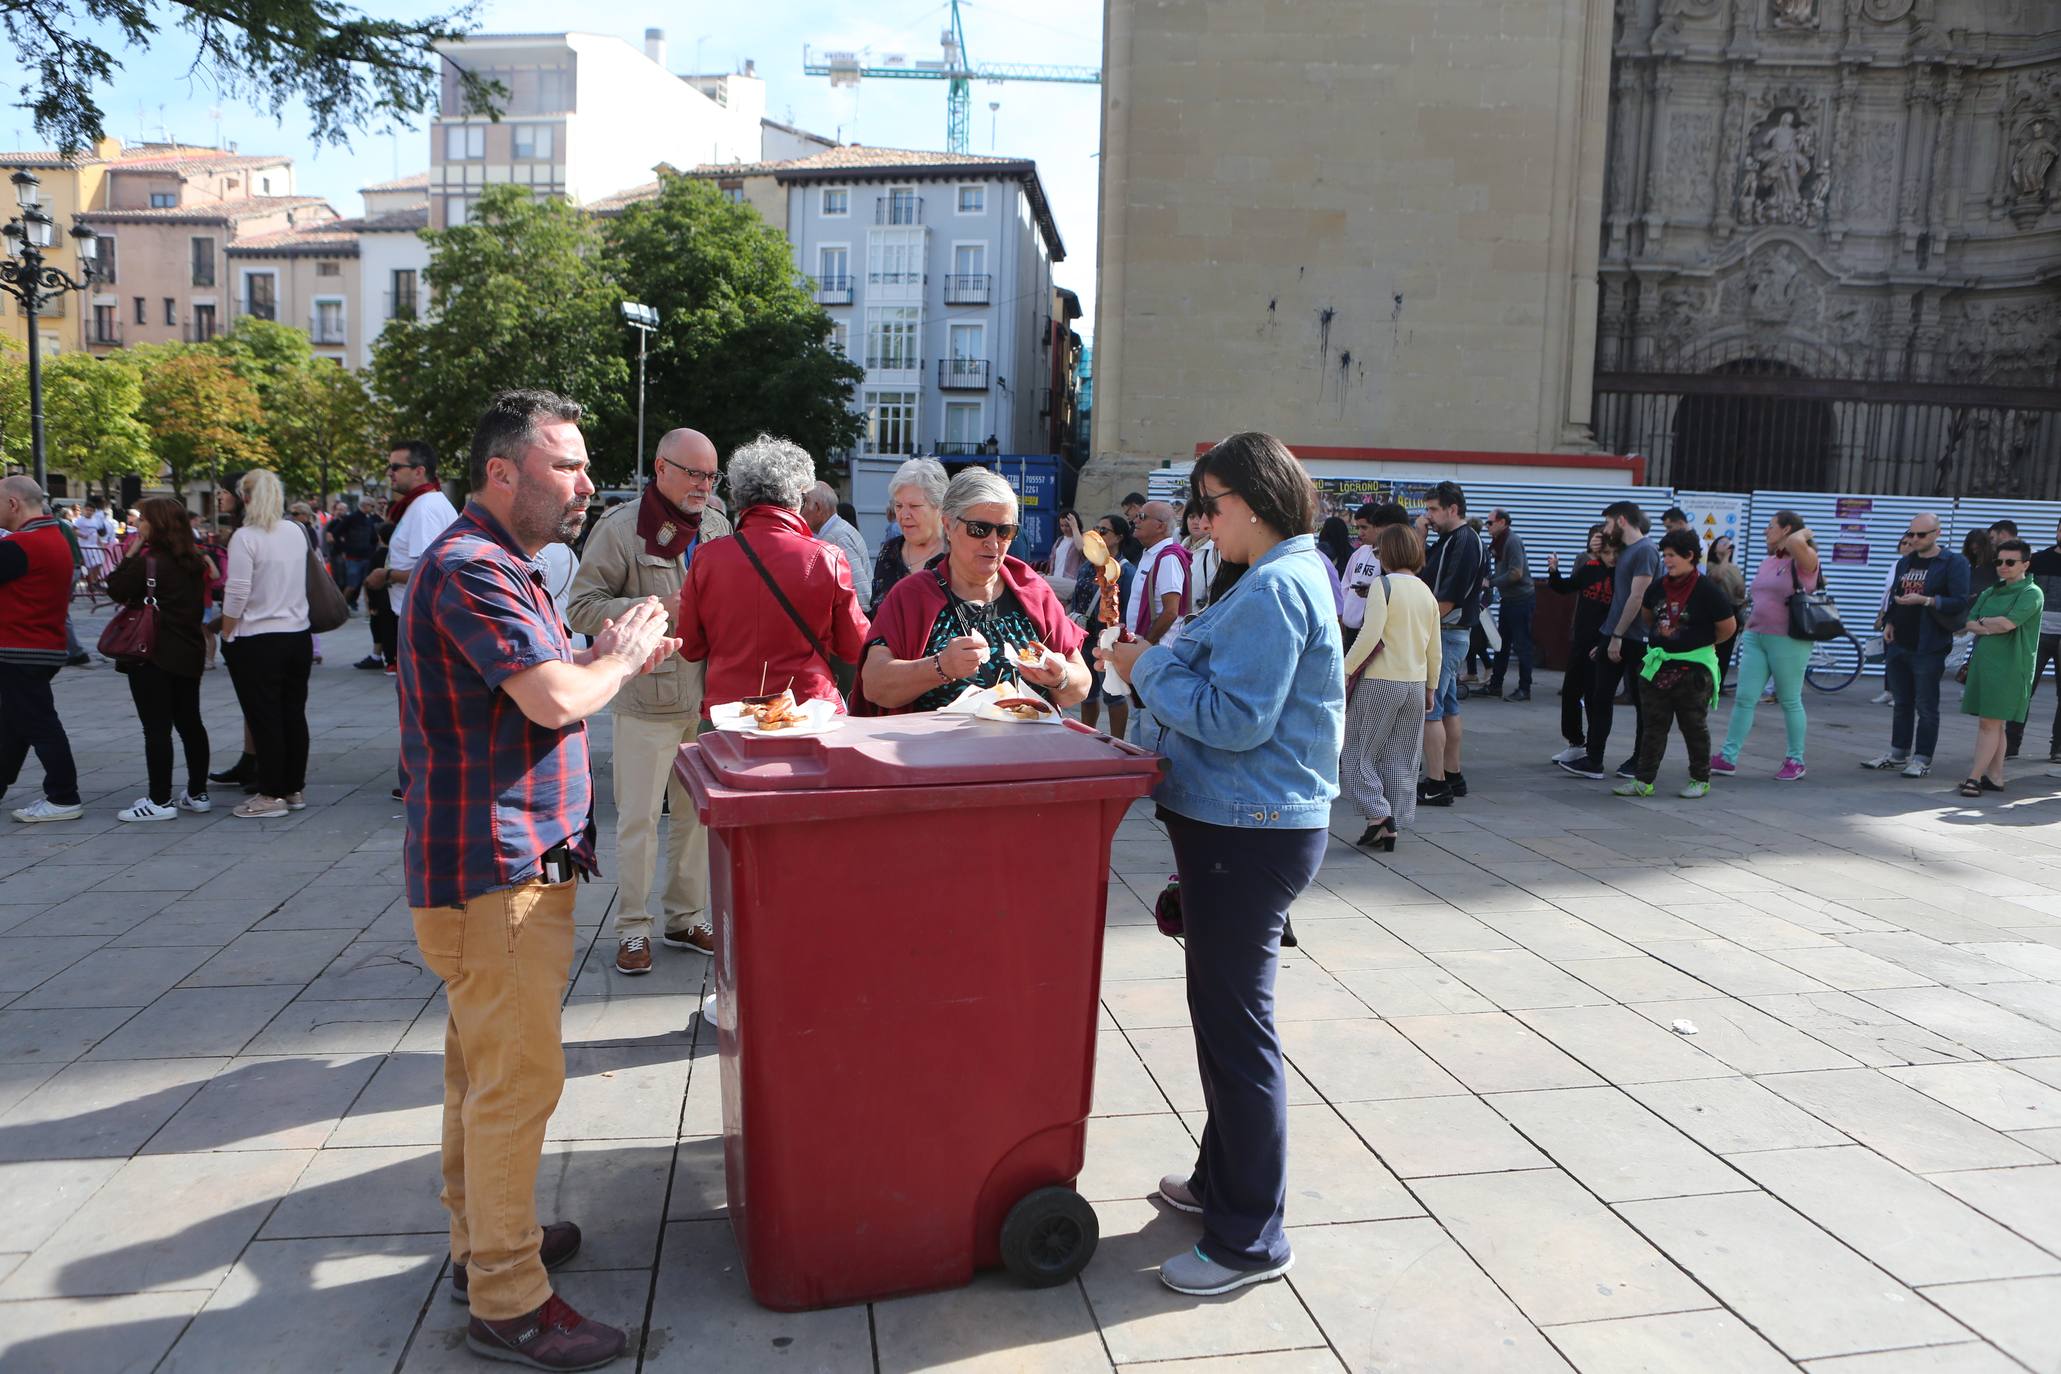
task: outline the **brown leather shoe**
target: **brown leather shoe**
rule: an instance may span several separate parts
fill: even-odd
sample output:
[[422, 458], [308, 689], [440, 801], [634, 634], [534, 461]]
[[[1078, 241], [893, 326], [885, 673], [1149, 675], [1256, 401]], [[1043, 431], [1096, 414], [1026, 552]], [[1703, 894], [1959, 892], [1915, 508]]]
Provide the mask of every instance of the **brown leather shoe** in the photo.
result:
[[[548, 1224], [544, 1227], [540, 1248], [540, 1257], [547, 1271], [558, 1268], [577, 1254], [581, 1244], [582, 1234], [577, 1224], [567, 1221]], [[448, 1290], [451, 1302], [469, 1304], [469, 1273], [465, 1265], [454, 1265]]]
[[632, 937], [620, 941], [615, 963], [615, 970], [621, 974], [635, 976], [649, 973], [652, 968], [652, 958], [649, 940], [644, 937]]
[[469, 1322], [466, 1339], [469, 1349], [483, 1357], [547, 1371], [576, 1371], [596, 1368], [614, 1361], [626, 1349], [627, 1337], [623, 1330], [584, 1318], [554, 1293], [538, 1310], [517, 1318], [490, 1322], [474, 1316]]
[[679, 932], [665, 931], [660, 938], [668, 947], [694, 951], [711, 957], [714, 952], [714, 941], [712, 927], [706, 923], [701, 923]]

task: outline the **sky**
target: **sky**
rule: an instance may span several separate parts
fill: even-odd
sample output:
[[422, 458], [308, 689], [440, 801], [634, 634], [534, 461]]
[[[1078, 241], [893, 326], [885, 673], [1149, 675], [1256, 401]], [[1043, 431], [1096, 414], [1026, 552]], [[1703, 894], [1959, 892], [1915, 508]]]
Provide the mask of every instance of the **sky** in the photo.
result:
[[[671, 69], [735, 70], [749, 57], [767, 84], [768, 116], [828, 135], [884, 147], [942, 149], [945, 141], [946, 82], [876, 80], [833, 92], [827, 79], [802, 74], [803, 46], [907, 54], [911, 61], [936, 58], [950, 7], [919, 0], [779, 0], [734, 11], [727, 6], [607, 1], [580, 7], [584, 31], [614, 34], [641, 48], [646, 26], [666, 30]], [[293, 155], [299, 192], [324, 196], [346, 217], [362, 210], [358, 187], [427, 168], [427, 128], [355, 135], [349, 148], [315, 147], [304, 110], [294, 105], [278, 120], [215, 88], [202, 73], [192, 72], [193, 43], [169, 26], [147, 49], [116, 50], [122, 68], [100, 94], [110, 133], [129, 142], [169, 134], [191, 144], [236, 143], [242, 151]], [[971, 151], [1035, 159], [1068, 253], [1054, 279], [1080, 294], [1087, 316], [1075, 326], [1088, 335], [1093, 318], [1100, 87], [1084, 85], [974, 83]], [[1100, 65], [1102, 0], [960, 0], [970, 60]], [[476, 29], [482, 32], [557, 32], [566, 28], [567, 5], [539, 0], [486, 0]], [[27, 112], [16, 107], [0, 136], [10, 148], [40, 148]], [[368, 13], [420, 17], [426, 6], [359, 0]]]

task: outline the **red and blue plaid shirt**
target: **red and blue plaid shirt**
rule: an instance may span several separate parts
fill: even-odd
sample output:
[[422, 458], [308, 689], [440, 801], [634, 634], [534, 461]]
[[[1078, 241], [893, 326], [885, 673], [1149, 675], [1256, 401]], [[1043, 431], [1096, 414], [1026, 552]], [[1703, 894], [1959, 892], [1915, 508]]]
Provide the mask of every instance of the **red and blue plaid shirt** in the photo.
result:
[[564, 840], [582, 872], [595, 873], [588, 743], [585, 722], [551, 730], [533, 723], [501, 686], [509, 678], [540, 663], [572, 660], [575, 654], [544, 584], [542, 564], [528, 556], [491, 515], [473, 502], [425, 551], [412, 576], [399, 661], [401, 744], [406, 779], [407, 842], [403, 854], [409, 905], [420, 908], [458, 904], [539, 876], [541, 855]]

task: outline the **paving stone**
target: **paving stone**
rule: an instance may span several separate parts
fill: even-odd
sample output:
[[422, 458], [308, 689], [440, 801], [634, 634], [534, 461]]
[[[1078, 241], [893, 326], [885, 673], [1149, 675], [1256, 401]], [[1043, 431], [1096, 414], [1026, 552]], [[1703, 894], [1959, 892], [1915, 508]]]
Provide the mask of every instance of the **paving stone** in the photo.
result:
[[654, 1128], [670, 1131], [679, 1119], [687, 1082], [689, 1061], [682, 1047], [594, 1046], [566, 1050], [566, 1083], [548, 1129], [549, 1140], [638, 1140], [649, 1136]]
[[103, 1299], [49, 1299], [9, 1303], [10, 1321], [0, 1325], [0, 1364], [12, 1374], [150, 1374], [208, 1297], [205, 1292], [138, 1293]]
[[264, 930], [239, 935], [182, 982], [183, 987], [194, 988], [257, 985], [304, 985], [321, 973], [352, 940], [351, 932], [315, 930]]
[[126, 1157], [141, 1147], [225, 1062], [219, 1058], [71, 1064], [53, 1075], [0, 1116], [0, 1160]]
[[2061, 1272], [2061, 1260], [2040, 1251], [1926, 1181], [1858, 1145], [1832, 1148], [1740, 1154], [1732, 1161], [1760, 1184], [1894, 1276], [1913, 1286]]
[[1495, 1011], [1495, 1005], [1479, 995], [1448, 970], [1426, 961], [1419, 966], [1339, 972], [1339, 981], [1376, 1014], [1388, 1018]]
[[1468, 1088], [1480, 1093], [1594, 1085], [1601, 1080], [1523, 1023], [1504, 1013], [1398, 1018], [1393, 1025]]
[[1925, 1290], [1925, 1296], [1946, 1309], [1959, 1320], [2031, 1369], [2051, 1369], [2056, 1351], [2061, 1351], [2061, 1278], [2030, 1278], [2000, 1281], [1947, 1285]]
[[1123, 980], [1107, 983], [1103, 989], [1102, 1000], [1117, 1024], [1126, 1029], [1186, 1028], [1190, 1025], [1185, 978]]
[[2061, 1031], [2061, 989], [2047, 982], [2014, 982], [1970, 985], [1962, 989], [1978, 999], [2015, 1013], [2049, 1030]]
[[114, 1159], [37, 1161], [0, 1165], [0, 1198], [5, 1198], [6, 1246], [13, 1250], [28, 1252], [42, 1244], [122, 1168], [122, 1161]]
[[147, 1006], [206, 959], [206, 951], [187, 948], [125, 949], [108, 948], [41, 983], [9, 1006], [12, 1011], [42, 1008], [102, 1008]]
[[1028, 1374], [1068, 1374], [1072, 1371], [1105, 1371], [1109, 1366], [1093, 1315], [1078, 1284], [1029, 1290], [1002, 1274], [979, 1275], [969, 1287], [879, 1303], [873, 1311], [874, 1336], [882, 1374], [939, 1370], [975, 1374], [979, 1371], [1024, 1371]]
[[1607, 1003], [1609, 998], [1526, 949], [1446, 952], [1435, 956], [1437, 962], [1495, 1005], [1508, 1010], [1544, 1007], [1581, 1007]]
[[2046, 1165], [2009, 1169], [1995, 1169], [1929, 1175], [1928, 1181], [1957, 1197], [2054, 1254], [2061, 1255], [2061, 1166]]
[[70, 967], [106, 943], [101, 937], [58, 937], [0, 938], [0, 993], [26, 992]]
[[727, 1180], [725, 1168], [723, 1136], [687, 1136], [678, 1141], [674, 1159], [672, 1191], [667, 1214], [667, 1220], [701, 1220], [724, 1216], [727, 1210]]
[[1817, 948], [1789, 948], [1770, 951], [1768, 956], [1815, 979], [1833, 989], [1847, 991], [1934, 985], [1935, 980], [1859, 949], [1830, 944]]
[[1960, 989], [1950, 988], [1881, 989], [1855, 995], [1987, 1057], [2001, 1058], [2028, 1057], [2061, 1053], [2061, 1031], [2044, 1026]]
[[443, 1068], [441, 1054], [396, 1053], [388, 1055], [326, 1142], [329, 1147], [440, 1145], [442, 1132]]
[[2023, 1368], [1991, 1346], [1972, 1341], [1962, 1343], [1808, 1361], [1803, 1367], [1810, 1374], [2022, 1374]]
[[90, 1060], [167, 1058], [201, 1056], [233, 1056], [240, 1052], [293, 998], [297, 989], [290, 987], [237, 987], [197, 989], [175, 988], [164, 993], [101, 1042], [85, 1057]]
[[[1152, 1115], [1094, 1118], [1089, 1121], [1084, 1167], [1074, 1187], [1091, 1202], [1148, 1199], [1164, 1174], [1187, 1171], [1196, 1160], [1196, 1142], [1178, 1114], [1169, 1112]], [[1306, 1110], [1329, 1111], [1320, 1107]]]
[[326, 1148], [317, 1153], [265, 1222], [258, 1236], [267, 1239], [418, 1233], [448, 1236], [449, 1217], [437, 1197], [441, 1184], [440, 1150], [433, 1146]]
[[1547, 1170], [1420, 1179], [1412, 1186], [1432, 1213], [1533, 1322], [1542, 1325], [1692, 1309], [1711, 1305], [1710, 1298], [1641, 1237], [1563, 1172]]
[[1745, 1151], [1849, 1144], [1849, 1138], [1784, 1100], [1760, 1082], [1746, 1078], [1718, 1079], [1627, 1085], [1626, 1092], [1705, 1147], [1722, 1156]]
[[647, 1374], [710, 1374], [714, 1371], [748, 1371], [777, 1366], [836, 1374], [870, 1374], [873, 1363], [868, 1311], [863, 1305], [800, 1313], [773, 1312], [752, 1300], [728, 1221], [668, 1223], [653, 1296], [652, 1322], [644, 1365]]
[[1465, 1095], [1339, 1104], [1337, 1110], [1397, 1176], [1405, 1179], [1545, 1167], [1552, 1163], [1479, 1098]]
[[262, 919], [267, 908], [263, 900], [178, 900], [120, 933], [109, 944], [116, 948], [176, 946], [197, 946], [213, 949], [232, 941]]
[[1481, 917], [1486, 925], [1517, 941], [1524, 949], [1559, 964], [1565, 960], [1636, 956], [1640, 951], [1618, 938], [1561, 910], [1545, 912], [1497, 912]]
[[1640, 1374], [1644, 1371], [1696, 1371], [1700, 1374], [1780, 1374], [1796, 1367], [1733, 1314], [1718, 1309], [1587, 1322], [1549, 1327], [1546, 1334], [1581, 1374]]
[[321, 974], [308, 983], [301, 996], [305, 1000], [378, 1000], [432, 995], [442, 982], [422, 964], [420, 952], [412, 940], [360, 940], [346, 947]]
[[1748, 998], [1753, 1007], [1843, 1053], [1859, 1064], [1877, 1068], [1903, 1065], [1959, 1062], [1977, 1058], [1976, 1052], [1847, 992], [1825, 992]]
[[[1332, 1103], [1406, 1097], [1430, 1096], [1462, 1091], [1462, 1086], [1393, 1026], [1372, 1020], [1289, 1023], [1280, 1028], [1283, 1047], [1299, 1082], [1306, 1081]], [[1168, 1089], [1177, 1106], [1186, 1111], [1201, 1105], [1199, 1081], [1192, 1097], [1185, 1098]], [[1315, 1100], [1315, 1093], [1299, 1100], [1291, 1090], [1290, 1102]], [[1166, 1079], [1156, 1073], [1165, 1089]], [[1192, 1063], [1192, 1035], [1189, 1039]]]
[[382, 1056], [337, 1056], [250, 1057], [232, 1060], [194, 1095], [144, 1147], [146, 1154], [214, 1150], [314, 1149], [322, 1145], [383, 1060]]
[[1680, 1036], [1619, 1005], [1522, 1011], [1515, 1013], [1519, 1019], [1606, 1080], [1618, 1084], [1733, 1076], [1734, 1070], [1697, 1048], [1694, 1038]]
[[1358, 970], [1380, 970], [1423, 967], [1427, 963], [1423, 956], [1374, 921], [1356, 914], [1348, 919], [1309, 920], [1300, 912], [1300, 903], [1293, 917], [1302, 952], [1335, 975]]
[[1092, 1114], [1097, 1116], [1169, 1113], [1172, 1109], [1122, 1031], [1102, 1031], [1098, 1033]]
[[2004, 1131], [2061, 1127], [2061, 1090], [2015, 1071], [2015, 1067], [1991, 1063], [1958, 1064], [1885, 1069], [1884, 1074], [1989, 1126]]
[[1851, 1067], [1856, 1061], [1804, 1033], [1789, 1028], [1765, 1012], [1732, 998], [1712, 998], [1672, 1002], [1640, 1003], [1633, 1009], [1660, 1027], [1671, 1027], [1676, 1020], [1687, 1020], [1696, 1028], [1695, 1047], [1742, 1074], [1755, 1075]]
[[1411, 1371], [1415, 1374], [1564, 1374], [1565, 1366], [1537, 1330], [1446, 1231], [1429, 1218], [1290, 1229], [1298, 1263], [1288, 1280], [1330, 1341], [1355, 1371]]
[[1841, 943], [1907, 968], [1937, 983], [1958, 984], [2018, 981], [2026, 976], [2023, 972], [2005, 964], [1908, 930], [1883, 933], [1858, 933], [1840, 937]]
[[402, 1036], [423, 1012], [428, 999], [411, 998], [357, 1001], [293, 1001], [280, 1011], [244, 1049], [249, 1054], [318, 1054], [387, 1053], [396, 1047]]
[[1916, 1173], [2042, 1163], [2042, 1159], [2016, 1142], [1894, 1081], [1875, 1069], [1773, 1075], [1765, 1081], [1773, 1090], [1857, 1140]]
[[1764, 955], [1721, 938], [1689, 941], [1643, 942], [1645, 952], [1727, 994], [1741, 996], [1823, 990], [1827, 985]]
[[1636, 954], [1630, 957], [1566, 960], [1556, 961], [1561, 969], [1591, 985], [1621, 1003], [1691, 999], [1714, 995], [1714, 988], [1646, 954]]
[[17, 1065], [61, 1065], [77, 1058], [136, 1014], [135, 1008], [80, 1008], [74, 1009], [0, 1010], [0, 1062]]
[[1494, 1095], [1486, 1100], [1557, 1164], [1606, 1202], [1752, 1189], [1753, 1183], [1616, 1088], [1598, 1087]]
[[1793, 1360], [1898, 1347], [1966, 1339], [1965, 1329], [1773, 1198], [1758, 1192], [1626, 1203], [1617, 1210], [1708, 1290]]
[[1376, 919], [1388, 931], [1410, 947], [1423, 954], [1517, 948], [1516, 942], [1474, 919], [1456, 912], [1424, 908], [1403, 908], [1375, 912]]

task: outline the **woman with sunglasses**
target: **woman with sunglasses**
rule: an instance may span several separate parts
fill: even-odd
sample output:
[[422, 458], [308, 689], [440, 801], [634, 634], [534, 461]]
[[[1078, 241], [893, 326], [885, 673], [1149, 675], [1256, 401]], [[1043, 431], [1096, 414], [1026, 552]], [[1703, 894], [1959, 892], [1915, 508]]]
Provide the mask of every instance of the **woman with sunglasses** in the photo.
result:
[[[1016, 493], [1003, 478], [987, 468], [966, 468], [951, 481], [940, 502], [946, 555], [942, 561], [901, 579], [877, 608], [856, 694], [873, 710], [883, 713], [927, 711], [949, 704], [970, 687], [990, 687], [1008, 678], [1063, 708], [1080, 702], [1088, 692], [1090, 673], [1082, 654], [1084, 632], [1072, 622], [1042, 577], [1028, 564], [1006, 553], [1018, 530]], [[1060, 661], [1033, 667], [1022, 662], [1017, 651], [1033, 644], [1046, 646]]]
[[2024, 720], [2032, 693], [2044, 595], [2027, 573], [2032, 555], [2029, 544], [2009, 537], [1996, 545], [1995, 570], [1998, 580], [1975, 597], [1966, 628], [1974, 637], [1961, 704], [1962, 713], [1978, 717], [1977, 738], [1973, 767], [1958, 790], [1962, 797], [1978, 798], [1986, 791], [2002, 791], [2007, 744], [2006, 723]]
[[1144, 743], [1165, 755], [1169, 766], [1154, 794], [1181, 876], [1188, 998], [1209, 1115], [1194, 1167], [1162, 1178], [1158, 1193], [1170, 1207], [1202, 1217], [1200, 1244], [1165, 1261], [1159, 1275], [1171, 1289], [1196, 1296], [1220, 1293], [1285, 1274], [1293, 1261], [1285, 1231], [1287, 1082], [1274, 1014], [1274, 988], [1287, 909], [1313, 879], [1324, 856], [1344, 734], [1344, 670], [1337, 609], [1315, 550], [1317, 495], [1299, 460], [1273, 436], [1247, 432], [1225, 439], [1197, 462], [1191, 477], [1194, 502], [1209, 517], [1223, 562], [1210, 603], [1171, 644], [1119, 643], [1101, 657], [1131, 682], [1158, 726]]

